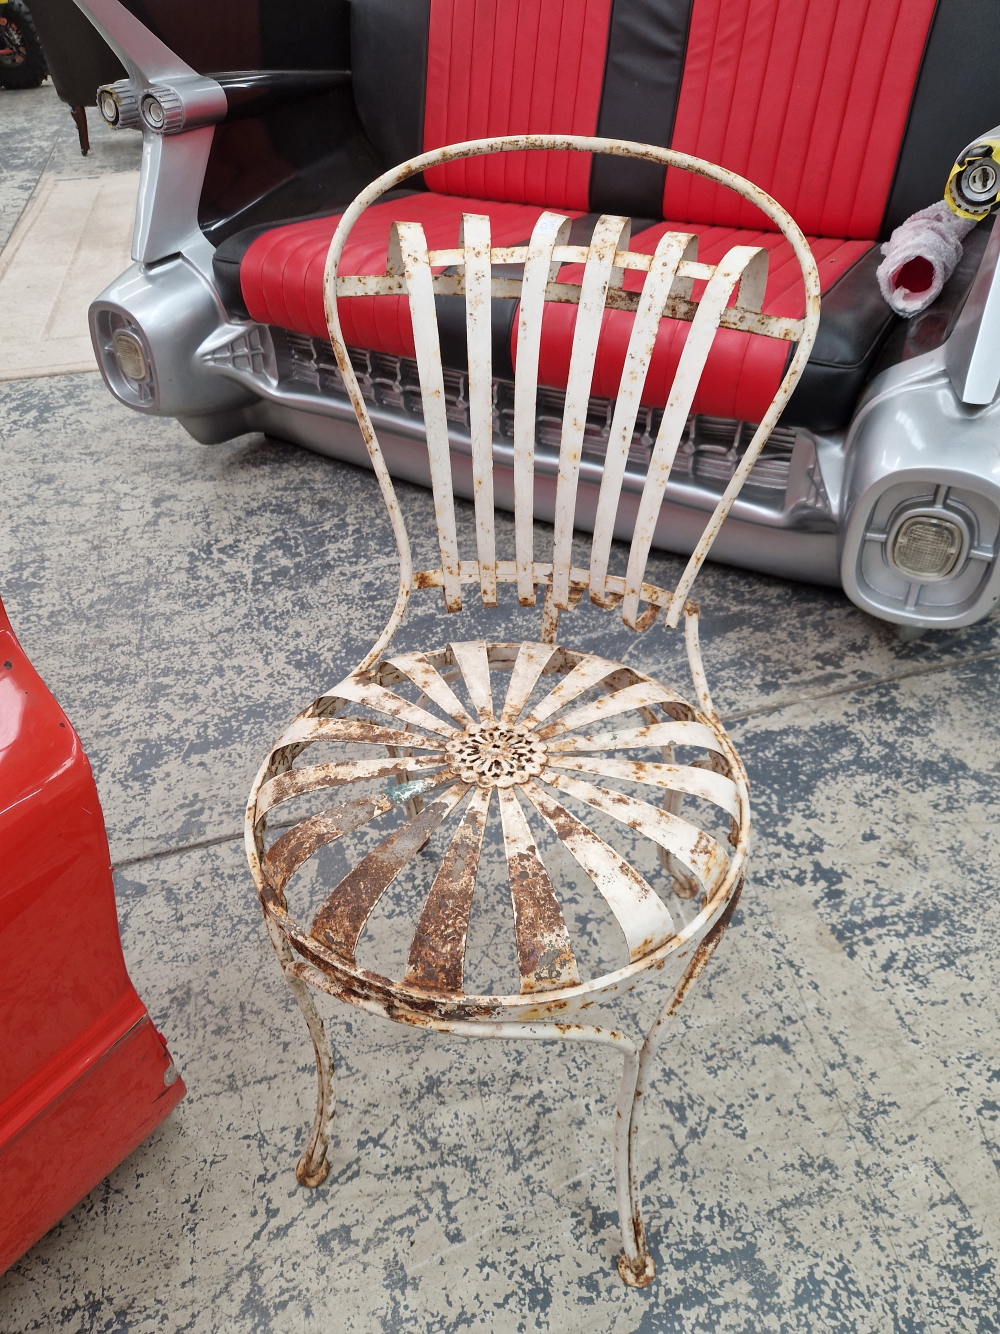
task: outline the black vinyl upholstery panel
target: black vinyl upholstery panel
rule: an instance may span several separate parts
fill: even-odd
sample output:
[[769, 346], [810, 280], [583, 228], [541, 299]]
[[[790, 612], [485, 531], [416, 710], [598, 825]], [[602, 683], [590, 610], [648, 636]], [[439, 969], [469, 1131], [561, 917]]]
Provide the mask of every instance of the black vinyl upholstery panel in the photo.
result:
[[210, 75], [225, 72], [229, 86], [234, 84], [236, 71], [244, 74], [244, 88], [233, 91], [226, 120], [216, 125], [199, 205], [199, 224], [213, 244], [251, 224], [328, 209], [338, 198], [351, 197], [381, 166], [355, 112], [350, 72], [350, 7], [346, 0], [282, 0], [280, 13], [260, 0], [232, 0], [207, 6], [203, 0], [129, 0], [129, 7], [177, 53], [195, 68]]
[[823, 295], [819, 328], [810, 359], [781, 419], [783, 424], [803, 426], [821, 433], [839, 429], [849, 421], [861, 390], [869, 377], [883, 342], [899, 320], [882, 298], [874, 275], [882, 256], [876, 244]]
[[199, 207], [199, 225], [213, 245], [249, 226], [333, 211], [349, 201], [384, 168], [366, 135], [354, 110], [350, 83], [325, 93], [265, 109], [259, 115], [225, 121], [216, 127]]
[[354, 77], [355, 104], [363, 126], [387, 169], [422, 152], [430, 0], [351, 0], [351, 60]]
[[[615, 0], [611, 17], [603, 88], [597, 135], [669, 147], [682, 76], [692, 0]], [[665, 168], [652, 163], [595, 155], [590, 182], [591, 209], [661, 218]]]
[[[302, 96], [242, 120], [230, 118], [216, 128], [199, 211], [199, 223], [214, 245], [252, 225], [338, 211], [381, 172], [421, 150], [430, 0], [294, 0], [278, 14], [260, 15], [260, 59], [270, 70], [293, 69], [312, 58], [318, 71], [335, 55], [340, 69], [351, 64], [351, 83], [323, 94]], [[211, 48], [215, 69], [241, 69], [252, 56], [248, 50], [240, 63], [236, 33], [227, 48]], [[173, 15], [167, 0], [155, 0], [165, 15]], [[195, 0], [183, 0], [189, 10]]]
[[221, 0], [121, 0], [124, 6], [183, 60], [201, 73], [255, 69], [343, 69], [349, 65], [350, 0]]
[[[445, 367], [466, 371], [468, 363], [465, 303], [463, 296], [435, 296], [435, 303], [443, 363]], [[511, 353], [511, 338], [515, 315], [520, 304], [516, 299], [493, 299], [491, 308], [492, 330], [492, 373], [495, 378], [513, 379], [514, 371]], [[501, 277], [509, 268], [511, 276], [521, 276], [514, 273], [514, 266], [495, 266], [494, 273]]]

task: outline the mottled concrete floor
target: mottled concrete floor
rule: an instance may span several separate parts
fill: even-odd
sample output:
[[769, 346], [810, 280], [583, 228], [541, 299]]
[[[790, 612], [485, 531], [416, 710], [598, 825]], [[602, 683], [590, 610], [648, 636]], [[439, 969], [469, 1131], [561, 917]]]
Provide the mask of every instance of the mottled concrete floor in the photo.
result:
[[103, 122], [95, 107], [87, 108], [90, 144], [88, 156], [81, 155], [77, 131], [66, 105], [58, 100], [51, 82], [47, 81], [40, 88], [15, 91], [0, 89], [0, 247], [7, 240], [43, 175], [70, 179], [138, 169], [141, 155], [141, 135], [133, 131], [114, 132]]
[[[292, 714], [359, 660], [393, 603], [395, 576], [384, 515], [370, 475], [255, 436], [206, 450], [171, 423], [142, 418], [114, 404], [95, 374], [0, 384], [4, 519], [0, 532], [0, 590], [24, 647], [80, 731], [96, 772], [111, 841], [124, 946], [132, 976], [184, 1072], [190, 1094], [166, 1123], [0, 1280], [0, 1331], [174, 1332], [604, 1331], [992, 1331], [1000, 1329], [1000, 1057], [997, 1038], [1000, 914], [995, 881], [1000, 633], [996, 621], [905, 645], [838, 594], [709, 566], [699, 585], [708, 676], [751, 774], [756, 825], [752, 880], [724, 946], [680, 1015], [645, 1108], [641, 1145], [646, 1223], [661, 1278], [644, 1293], [622, 1287], [608, 1138], [618, 1070], [605, 1051], [429, 1038], [327, 1002], [340, 1086], [330, 1177], [316, 1192], [299, 1189], [292, 1172], [314, 1101], [310, 1047], [267, 945], [238, 836], [245, 793], [265, 748]], [[657, 627], [640, 639], [600, 612], [580, 609], [562, 636], [683, 683], [679, 645]], [[470, 631], [429, 594], [404, 628], [403, 643], [427, 646]], [[611, 1008], [621, 1026], [650, 1018], [654, 985]], [[402, 487], [422, 535], [433, 525], [428, 496]], [[537, 622], [501, 614], [497, 633], [532, 637]], [[657, 560], [664, 581], [677, 562]]]

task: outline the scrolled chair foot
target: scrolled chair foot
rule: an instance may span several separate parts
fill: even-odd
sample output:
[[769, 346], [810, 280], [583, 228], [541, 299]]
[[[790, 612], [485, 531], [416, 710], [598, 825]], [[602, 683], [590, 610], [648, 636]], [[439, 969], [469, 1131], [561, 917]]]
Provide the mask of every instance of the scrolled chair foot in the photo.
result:
[[329, 1162], [325, 1153], [319, 1163], [314, 1166], [308, 1150], [300, 1157], [295, 1170], [296, 1177], [300, 1185], [312, 1188], [320, 1186], [325, 1180], [329, 1171]]
[[617, 1266], [620, 1276], [626, 1285], [635, 1288], [644, 1288], [649, 1286], [653, 1281], [656, 1275], [655, 1263], [651, 1255], [647, 1253], [641, 1257], [639, 1267], [635, 1269], [624, 1252], [618, 1258]]

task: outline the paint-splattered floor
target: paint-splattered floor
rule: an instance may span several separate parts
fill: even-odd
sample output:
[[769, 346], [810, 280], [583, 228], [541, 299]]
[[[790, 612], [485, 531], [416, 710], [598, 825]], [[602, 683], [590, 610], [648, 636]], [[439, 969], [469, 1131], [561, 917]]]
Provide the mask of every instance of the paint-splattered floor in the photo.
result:
[[[327, 1002], [338, 1072], [338, 1108], [330, 1178], [317, 1192], [298, 1188], [292, 1171], [315, 1097], [310, 1048], [264, 935], [238, 835], [246, 791], [266, 747], [290, 716], [355, 663], [379, 631], [395, 595], [388, 530], [371, 476], [258, 436], [203, 449], [173, 423], [142, 418], [115, 404], [95, 374], [0, 384], [4, 517], [0, 530], [0, 592], [26, 651], [78, 728], [95, 769], [111, 839], [123, 940], [132, 977], [183, 1070], [190, 1094], [165, 1124], [0, 1280], [0, 1331], [215, 1332], [604, 1331], [992, 1331], [1000, 1328], [1000, 1082], [997, 853], [1000, 626], [994, 621], [905, 644], [838, 594], [709, 566], [699, 584], [706, 661], [717, 702], [750, 769], [756, 825], [752, 880], [728, 938], [680, 1016], [645, 1108], [641, 1146], [647, 1226], [661, 1278], [644, 1293], [622, 1287], [608, 1137], [618, 1071], [602, 1050], [472, 1043], [417, 1034]], [[581, 609], [563, 637], [682, 681], [680, 649], [658, 627], [639, 640], [609, 617]], [[429, 594], [403, 632], [406, 645], [444, 643], [456, 626]], [[613, 1009], [619, 1025], [651, 1016], [655, 984]], [[424, 531], [433, 523], [428, 496], [403, 487]], [[39, 118], [55, 127], [63, 109], [42, 89]]]

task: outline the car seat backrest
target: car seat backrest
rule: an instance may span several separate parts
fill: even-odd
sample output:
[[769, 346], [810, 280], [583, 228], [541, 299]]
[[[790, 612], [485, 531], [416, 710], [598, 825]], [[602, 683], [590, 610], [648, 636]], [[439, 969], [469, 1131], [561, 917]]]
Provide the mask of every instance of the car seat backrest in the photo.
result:
[[[262, 69], [277, 70], [343, 69], [349, 65], [350, 6], [347, 0], [282, 0], [278, 7], [265, 0], [139, 0], [122, 0], [122, 4], [179, 56], [202, 74]], [[53, 0], [43, 0], [43, 7], [51, 9]]]
[[422, 152], [422, 143], [430, 0], [352, 0], [350, 26], [351, 68], [355, 103], [362, 125], [385, 166], [391, 167]]
[[[469, 139], [528, 132], [585, 135], [596, 133], [600, 108], [611, 0], [431, 0], [423, 136], [424, 149]], [[427, 173], [427, 186], [443, 193], [588, 210], [591, 156], [569, 152], [549, 154], [508, 154], [444, 165]]]
[[[999, 0], [351, 0], [355, 96], [362, 121], [386, 164], [447, 143], [506, 133], [592, 133], [674, 147], [730, 167], [774, 194], [809, 235], [873, 240], [940, 194], [950, 161], [962, 145], [1000, 118], [1000, 82], [993, 67], [1000, 42]], [[730, 226], [768, 226], [761, 215], [724, 189], [651, 164], [577, 154], [514, 154], [447, 165], [427, 173], [427, 185], [438, 193]]]
[[[932, 0], [694, 0], [683, 77], [671, 146], [724, 165], [754, 181], [779, 200], [809, 235], [872, 239], [878, 236], [900, 149], [912, 95], [935, 5]], [[668, 170], [663, 209], [670, 218], [735, 226], [761, 226], [761, 216], [732, 193], [673, 169]]]

